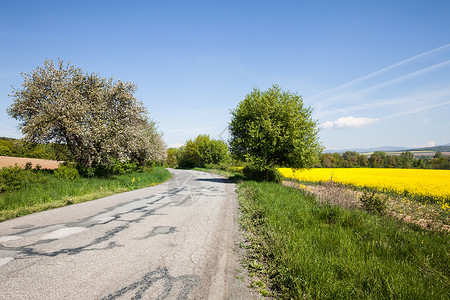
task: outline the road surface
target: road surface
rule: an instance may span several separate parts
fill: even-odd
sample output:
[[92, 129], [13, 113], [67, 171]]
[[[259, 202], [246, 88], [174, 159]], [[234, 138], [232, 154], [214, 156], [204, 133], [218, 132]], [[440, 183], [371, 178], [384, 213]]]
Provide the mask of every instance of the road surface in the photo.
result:
[[0, 223], [0, 299], [250, 299], [256, 297], [237, 276], [240, 267], [237, 246], [238, 229], [235, 221], [237, 202], [233, 184], [221, 177], [210, 173], [182, 170], [172, 170], [173, 178], [164, 184], [112, 196], [92, 201], [34, 214]]

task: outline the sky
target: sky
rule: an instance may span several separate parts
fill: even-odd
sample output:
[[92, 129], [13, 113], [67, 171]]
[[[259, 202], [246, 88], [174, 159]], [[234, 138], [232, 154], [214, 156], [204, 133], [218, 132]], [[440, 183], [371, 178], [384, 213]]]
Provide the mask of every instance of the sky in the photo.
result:
[[385, 146], [421, 147], [450, 143], [450, 1], [380, 0], [331, 1], [321, 0], [297, 1], [281, 0], [233, 1], [168, 0], [154, 1], [41, 1], [0, 1], [0, 136], [19, 138], [18, 121], [9, 117], [5, 111], [14, 101], [9, 95], [24, 82], [20, 72], [29, 73], [48, 59], [60, 59], [82, 69], [86, 73], [96, 73], [101, 77], [133, 82], [139, 86], [135, 95], [148, 109], [150, 118], [157, 122], [168, 147], [177, 147], [200, 134], [209, 134], [211, 138], [227, 140], [231, 112], [255, 87], [265, 91], [276, 83], [282, 89], [302, 96], [305, 106], [310, 106], [320, 128], [319, 141], [328, 150]]

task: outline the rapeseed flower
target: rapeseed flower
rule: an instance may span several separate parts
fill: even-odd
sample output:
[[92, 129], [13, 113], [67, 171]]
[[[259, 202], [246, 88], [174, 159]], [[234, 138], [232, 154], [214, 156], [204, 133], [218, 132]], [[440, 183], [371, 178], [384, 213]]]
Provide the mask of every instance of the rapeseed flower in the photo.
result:
[[414, 198], [424, 202], [429, 201], [441, 204], [444, 210], [449, 208], [450, 198], [450, 170], [399, 169], [365, 168], [317, 168], [306, 170], [298, 170], [287, 168], [280, 168], [279, 170], [284, 177], [296, 179], [308, 182], [325, 182], [331, 179], [336, 182], [342, 183], [350, 186], [377, 189], [382, 192], [388, 192], [403, 196], [407, 205], [411, 204], [407, 198]]

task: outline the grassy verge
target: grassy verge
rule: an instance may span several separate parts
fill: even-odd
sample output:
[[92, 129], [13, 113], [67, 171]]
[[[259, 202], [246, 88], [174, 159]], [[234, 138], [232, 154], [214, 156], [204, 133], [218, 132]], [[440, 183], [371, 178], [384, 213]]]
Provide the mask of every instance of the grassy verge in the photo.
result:
[[[414, 199], [410, 199], [387, 193], [383, 193], [387, 201], [386, 213], [404, 222], [416, 224], [427, 230], [444, 230], [450, 232], [450, 210], [440, 203], [422, 203]], [[299, 182], [295, 180], [287, 180], [282, 183], [287, 186], [295, 187], [301, 189], [308, 194], [312, 194], [320, 201], [324, 201], [345, 207], [362, 207], [359, 199], [363, 193], [363, 189], [359, 188], [351, 187], [330, 181], [323, 183]]]
[[149, 172], [127, 174], [101, 178], [81, 178], [73, 181], [67, 180], [61, 180], [50, 174], [42, 175], [46, 177], [40, 182], [30, 184], [16, 191], [8, 191], [0, 194], [0, 221], [3, 221], [28, 214], [49, 209], [96, 199], [114, 194], [142, 188], [161, 183], [167, 180], [171, 177], [170, 173], [165, 169], [160, 167], [155, 167]]
[[[242, 217], [242, 225], [250, 232], [248, 244], [250, 255], [247, 260], [247, 266], [252, 272], [260, 274], [259, 278], [266, 276], [276, 297], [286, 299], [450, 299], [450, 252], [449, 232], [426, 231], [412, 224], [406, 224], [388, 216], [373, 215], [358, 209], [345, 209], [338, 206], [319, 204], [313, 196], [307, 196], [299, 190], [272, 183], [240, 182], [238, 191]], [[254, 281], [253, 286], [263, 287], [264, 283], [259, 279]]]

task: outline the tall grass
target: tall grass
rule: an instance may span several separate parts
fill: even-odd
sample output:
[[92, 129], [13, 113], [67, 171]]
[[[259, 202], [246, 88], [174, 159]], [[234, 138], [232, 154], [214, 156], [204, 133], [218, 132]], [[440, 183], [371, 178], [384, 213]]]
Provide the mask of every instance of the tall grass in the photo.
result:
[[0, 194], [0, 221], [2, 221], [31, 213], [48, 209], [91, 200], [122, 192], [133, 190], [157, 184], [168, 180], [171, 176], [169, 172], [165, 169], [160, 167], [155, 167], [149, 172], [142, 172], [106, 177], [80, 178], [75, 180], [64, 180], [56, 178], [53, 174], [49, 173], [41, 175], [46, 177], [41, 182], [28, 184], [19, 190], [7, 191]]
[[271, 183], [244, 182], [239, 184], [239, 196], [242, 213], [242, 223], [246, 229], [252, 232], [251, 247], [255, 253], [254, 258], [263, 257], [272, 283], [280, 298], [291, 299], [450, 299], [450, 246], [448, 233], [425, 231], [416, 226], [405, 224], [386, 216], [373, 215], [358, 209], [346, 209], [336, 206], [319, 204], [314, 197], [305, 195], [299, 190]]

